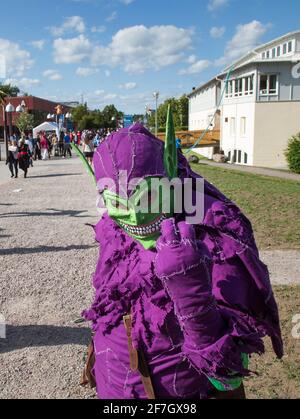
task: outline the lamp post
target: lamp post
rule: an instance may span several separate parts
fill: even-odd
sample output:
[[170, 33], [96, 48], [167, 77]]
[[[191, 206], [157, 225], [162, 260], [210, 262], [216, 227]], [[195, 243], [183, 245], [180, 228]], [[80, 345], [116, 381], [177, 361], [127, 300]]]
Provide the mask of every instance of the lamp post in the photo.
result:
[[[66, 120], [66, 124], [67, 125], [66, 127], [68, 132], [69, 125], [70, 127], [69, 120], [73, 119], [72, 118], [72, 114], [70, 112], [66, 112], [68, 113], [65, 115]], [[70, 130], [71, 132], [71, 127]]]
[[8, 114], [9, 132], [9, 134], [7, 137], [7, 131], [6, 133], [5, 144], [6, 154], [6, 158], [8, 158], [8, 136], [9, 136], [9, 140], [11, 139], [12, 135], [12, 115], [15, 110], [14, 106], [10, 103], [6, 106], [5, 111], [5, 113]]
[[156, 105], [155, 118], [155, 135], [158, 136], [158, 101], [160, 93], [157, 91], [153, 93], [153, 95], [156, 101]]

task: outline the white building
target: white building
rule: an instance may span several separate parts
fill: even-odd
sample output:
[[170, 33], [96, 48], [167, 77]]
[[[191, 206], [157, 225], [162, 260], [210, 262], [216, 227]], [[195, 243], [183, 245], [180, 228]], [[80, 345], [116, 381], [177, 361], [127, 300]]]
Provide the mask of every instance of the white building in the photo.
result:
[[[257, 48], [227, 68], [217, 77], [205, 84], [195, 89], [190, 93], [189, 130], [202, 130], [208, 128], [221, 130], [221, 148], [232, 163], [275, 168], [286, 168], [287, 164], [284, 154], [289, 138], [300, 131], [300, 30], [284, 36]], [[211, 149], [204, 150], [200, 149], [200, 153], [211, 158]], [[229, 82], [224, 84], [230, 73]], [[217, 109], [216, 118], [213, 117]]]

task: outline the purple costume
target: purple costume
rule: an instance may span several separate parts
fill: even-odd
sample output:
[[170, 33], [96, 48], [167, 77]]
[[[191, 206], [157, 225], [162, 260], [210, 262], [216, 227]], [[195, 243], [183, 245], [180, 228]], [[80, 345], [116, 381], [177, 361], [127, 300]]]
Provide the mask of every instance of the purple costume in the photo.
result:
[[[93, 324], [96, 361], [94, 371], [96, 379], [98, 396], [102, 399], [147, 399], [139, 373], [131, 372], [126, 333], [122, 317], [132, 312], [134, 346], [144, 352], [150, 371], [156, 398], [165, 399], [207, 398], [212, 389], [211, 378], [225, 384], [234, 373], [242, 377], [249, 375], [242, 362], [242, 354], [264, 353], [263, 337], [270, 336], [277, 356], [282, 358], [283, 352], [278, 312], [271, 286], [267, 267], [260, 260], [251, 225], [237, 207], [209, 183], [205, 181], [205, 215], [202, 223], [192, 228], [183, 222], [184, 214], [176, 218], [176, 223], [168, 221], [164, 226], [164, 233], [158, 242], [156, 250], [145, 250], [142, 245], [129, 236], [107, 215], [95, 226], [96, 238], [100, 245], [100, 254], [94, 278], [95, 300], [90, 310], [83, 313]], [[167, 177], [163, 161], [164, 145], [139, 124], [112, 135], [95, 152], [94, 163], [97, 180], [110, 177], [117, 182], [119, 170], [127, 170], [130, 178]], [[179, 152], [179, 178], [199, 178], [190, 168], [185, 158]]]

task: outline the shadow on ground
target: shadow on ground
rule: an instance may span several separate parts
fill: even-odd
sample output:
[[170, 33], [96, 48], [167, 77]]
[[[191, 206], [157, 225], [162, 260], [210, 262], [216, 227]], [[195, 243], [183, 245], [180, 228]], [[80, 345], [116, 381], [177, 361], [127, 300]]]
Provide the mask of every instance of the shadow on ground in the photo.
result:
[[0, 339], [0, 353], [6, 353], [26, 348], [49, 346], [76, 345], [87, 346], [91, 339], [91, 331], [89, 328], [48, 326], [38, 326], [35, 325], [31, 326], [7, 326], [6, 333], [6, 339]]
[[[63, 252], [77, 250], [87, 250], [97, 247], [94, 245], [95, 246], [87, 245], [74, 245], [70, 246], [63, 247], [49, 246], [41, 246], [34, 248], [18, 248], [4, 249], [0, 249], [0, 255], [4, 256], [7, 255], [12, 255], [19, 254], [17, 255], [33, 254], [44, 253], [59, 252]], [[6, 236], [1, 236], [4, 237]]]
[[81, 176], [83, 175], [79, 173], [74, 174], [72, 173], [70, 174], [54, 174], [44, 175], [32, 176], [29, 174], [28, 178], [32, 179], [39, 178], [49, 178], [64, 177]]
[[6, 213], [0, 214], [1, 219], [2, 218], [8, 218], [29, 217], [54, 217], [62, 216], [66, 217], [83, 218], [90, 218], [90, 216], [88, 215], [82, 215], [88, 213], [88, 211], [86, 210], [79, 211], [71, 210], [60, 210], [49, 208], [51, 209], [46, 209], [45, 213], [41, 211], [39, 212], [24, 212]]

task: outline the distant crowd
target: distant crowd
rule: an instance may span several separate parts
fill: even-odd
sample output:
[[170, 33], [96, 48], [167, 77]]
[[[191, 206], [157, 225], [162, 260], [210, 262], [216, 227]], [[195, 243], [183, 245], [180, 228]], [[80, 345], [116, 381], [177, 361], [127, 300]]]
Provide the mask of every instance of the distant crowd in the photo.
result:
[[72, 158], [72, 143], [82, 148], [82, 151], [91, 165], [93, 159], [94, 151], [101, 143], [105, 138], [111, 134], [111, 130], [101, 129], [102, 130], [61, 132], [59, 136], [54, 132], [39, 132], [35, 139], [31, 133], [23, 135], [19, 138], [15, 135], [10, 138], [8, 149], [8, 154], [6, 164], [8, 165], [12, 178], [18, 178], [19, 168], [24, 172], [24, 177], [27, 177], [29, 168], [33, 166], [33, 161], [40, 160], [48, 160], [55, 157], [64, 159], [68, 158]]

